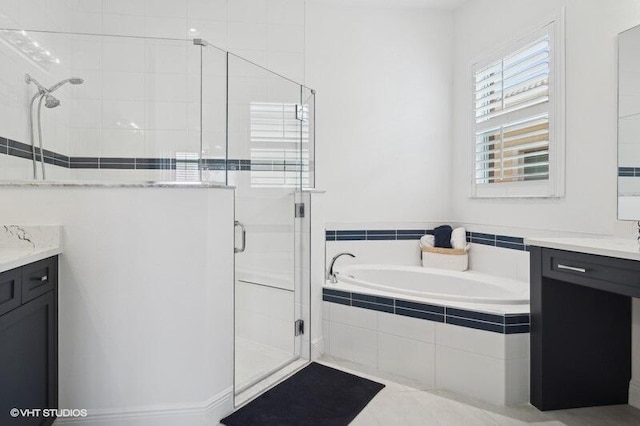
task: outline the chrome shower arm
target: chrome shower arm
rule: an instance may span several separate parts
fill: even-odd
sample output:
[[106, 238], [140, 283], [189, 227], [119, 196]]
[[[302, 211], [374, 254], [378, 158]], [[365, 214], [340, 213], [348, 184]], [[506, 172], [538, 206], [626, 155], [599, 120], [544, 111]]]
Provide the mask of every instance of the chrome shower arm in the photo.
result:
[[47, 89], [43, 86], [34, 78], [29, 74], [25, 74], [25, 80], [27, 84], [32, 83], [34, 83], [37, 87], [40, 93], [41, 94], [47, 92]]
[[81, 84], [85, 81], [84, 80], [80, 78], [76, 77], [72, 77], [61, 81], [53, 86], [47, 90], [48, 93], [52, 93], [54, 92], [64, 85], [68, 83], [75, 84], [73, 85]]

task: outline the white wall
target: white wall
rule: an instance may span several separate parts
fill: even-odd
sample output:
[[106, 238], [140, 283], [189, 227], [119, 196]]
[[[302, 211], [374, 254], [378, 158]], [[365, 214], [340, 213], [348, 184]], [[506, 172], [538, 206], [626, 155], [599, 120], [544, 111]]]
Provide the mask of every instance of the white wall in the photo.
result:
[[[616, 129], [617, 91], [616, 34], [640, 23], [640, 8], [635, 0], [623, 0], [613, 3], [594, 0], [528, 0], [515, 2], [506, 0], [478, 0], [464, 3], [455, 13], [454, 102], [453, 163], [449, 177], [453, 183], [451, 218], [458, 222], [604, 234], [613, 234], [616, 223]], [[560, 199], [510, 200], [491, 200], [470, 199], [472, 141], [471, 136], [471, 65], [505, 42], [521, 34], [522, 29], [535, 25], [551, 13], [557, 12], [564, 4], [566, 11], [566, 196]], [[482, 25], [487, 22], [499, 22], [499, 25]]]
[[2, 198], [15, 201], [0, 204], [0, 224], [62, 224], [64, 253], [60, 257], [59, 316], [60, 408], [86, 408], [97, 424], [113, 425], [122, 424], [202, 424], [216, 421], [232, 408], [233, 340], [233, 191], [220, 189], [60, 188], [2, 188]]
[[452, 17], [450, 13], [415, 9], [369, 8], [334, 4], [308, 0], [306, 17], [306, 84], [317, 90], [317, 187], [326, 190], [326, 221], [331, 222], [384, 222], [421, 221], [447, 216], [449, 201], [448, 171], [450, 160], [451, 116], [450, 100], [451, 80]]

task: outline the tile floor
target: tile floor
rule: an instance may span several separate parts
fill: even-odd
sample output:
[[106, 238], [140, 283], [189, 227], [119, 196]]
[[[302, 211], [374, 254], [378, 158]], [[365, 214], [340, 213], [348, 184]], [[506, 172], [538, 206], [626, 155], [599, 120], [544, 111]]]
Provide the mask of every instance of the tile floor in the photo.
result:
[[497, 406], [440, 390], [425, 390], [399, 377], [375, 375], [370, 374], [367, 369], [352, 363], [324, 355], [318, 362], [336, 368], [380, 382], [387, 385], [350, 424], [354, 426], [391, 426], [395, 425], [410, 426], [428, 426], [432, 425], [445, 426], [526, 425], [547, 426], [574, 425], [579, 426], [640, 425], [640, 410], [627, 405], [599, 407], [542, 412], [529, 405], [510, 407]]
[[[316, 362], [386, 384], [384, 388], [352, 422], [351, 426], [515, 426], [533, 425], [538, 426], [640, 426], [640, 410], [627, 405], [610, 406], [541, 412], [530, 405], [507, 407], [494, 405], [441, 390], [423, 389], [419, 385], [404, 378], [379, 373], [357, 364], [330, 356], [324, 355]], [[304, 361], [286, 367], [288, 374], [302, 366]], [[239, 395], [241, 404], [252, 398], [241, 398], [246, 395]], [[273, 386], [273, 376], [270, 382], [262, 387]], [[283, 374], [274, 375], [282, 379]]]

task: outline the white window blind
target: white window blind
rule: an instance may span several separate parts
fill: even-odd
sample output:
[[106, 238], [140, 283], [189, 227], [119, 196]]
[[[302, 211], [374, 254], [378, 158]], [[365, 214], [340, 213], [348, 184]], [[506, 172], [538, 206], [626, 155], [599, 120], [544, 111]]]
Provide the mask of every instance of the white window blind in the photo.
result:
[[176, 181], [181, 182], [195, 182], [200, 180], [199, 156], [198, 153], [186, 152], [176, 152]]
[[286, 188], [307, 187], [309, 183], [309, 139], [308, 106], [291, 103], [277, 103], [251, 102], [250, 107], [250, 125], [251, 187], [265, 187]]
[[555, 74], [555, 61], [554, 26], [553, 22], [529, 37], [521, 40], [483, 64], [474, 66], [473, 77], [474, 145], [474, 195], [479, 196], [541, 196], [556, 195], [552, 154], [553, 149], [559, 150], [560, 140], [553, 131], [557, 107], [554, 103], [558, 86]]

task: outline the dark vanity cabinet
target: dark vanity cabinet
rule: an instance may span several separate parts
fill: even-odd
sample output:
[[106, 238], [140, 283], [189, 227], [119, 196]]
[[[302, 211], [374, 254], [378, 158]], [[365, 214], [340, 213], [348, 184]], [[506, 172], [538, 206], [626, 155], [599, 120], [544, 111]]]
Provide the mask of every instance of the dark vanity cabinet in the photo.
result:
[[532, 246], [530, 250], [531, 270], [531, 335], [531, 366], [530, 399], [532, 404], [541, 410], [548, 410], [628, 403], [628, 393], [631, 376], [631, 303], [633, 297], [640, 297], [640, 262], [631, 260]]
[[10, 409], [51, 409], [58, 408], [58, 336], [57, 313], [58, 275], [58, 257], [53, 257], [0, 273], [0, 425], [51, 425], [55, 419], [51, 416], [35, 415], [32, 411], [28, 417], [11, 418]]

